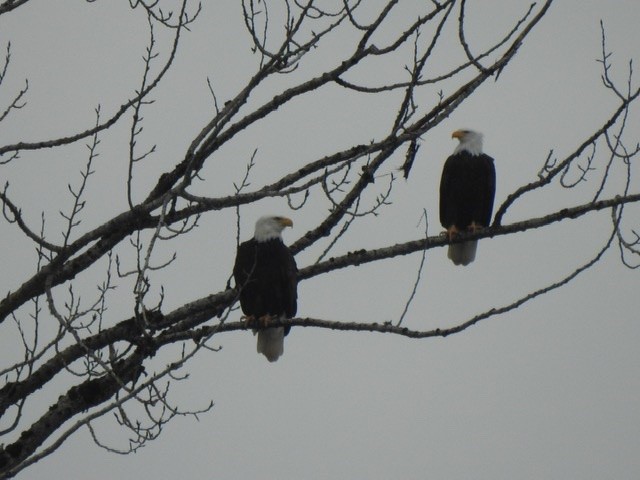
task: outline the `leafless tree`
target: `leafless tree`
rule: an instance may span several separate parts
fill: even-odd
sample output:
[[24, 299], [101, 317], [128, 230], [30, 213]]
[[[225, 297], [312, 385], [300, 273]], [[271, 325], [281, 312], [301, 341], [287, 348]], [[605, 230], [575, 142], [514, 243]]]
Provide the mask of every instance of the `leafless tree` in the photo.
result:
[[[95, 107], [95, 123], [82, 131], [55, 138], [0, 145], [0, 163], [5, 170], [31, 157], [65, 154], [78, 144], [87, 145], [86, 163], [79, 176], [69, 179], [70, 206], [55, 206], [61, 217], [52, 220], [17, 200], [8, 180], [0, 192], [6, 230], [14, 228], [34, 247], [34, 273], [26, 278], [10, 278], [14, 286], [0, 301], [1, 336], [20, 346], [20, 356], [3, 355], [0, 410], [3, 444], [0, 453], [1, 478], [11, 477], [51, 453], [80, 428], [88, 428], [97, 444], [111, 450], [130, 453], [158, 436], [165, 424], [176, 416], [197, 415], [208, 410], [184, 411], [167, 396], [184, 377], [190, 358], [213, 349], [211, 339], [222, 333], [247, 330], [236, 305], [237, 294], [230, 282], [211, 287], [211, 294], [195, 300], [183, 298], [179, 307], [166, 308], [160, 274], [180, 261], [180, 244], [205, 218], [227, 210], [238, 216], [238, 230], [219, 234], [239, 237], [240, 213], [270, 198], [286, 199], [291, 209], [309, 212], [316, 224], [292, 243], [293, 253], [311, 252], [316, 260], [300, 266], [299, 281], [372, 262], [438, 249], [448, 243], [446, 236], [420, 236], [396, 244], [340, 253], [340, 240], [354, 223], [379, 214], [402, 186], [398, 176], [410, 177], [411, 164], [419, 161], [432, 129], [448, 117], [485, 82], [496, 82], [547, 12], [553, 0], [530, 5], [507, 31], [495, 32], [493, 44], [481, 47], [471, 41], [466, 28], [475, 21], [465, 0], [421, 1], [416, 16], [398, 19], [401, 2], [284, 0], [243, 0], [240, 14], [251, 42], [255, 72], [250, 78], [238, 79], [236, 95], [222, 101], [212, 80], [204, 102], [213, 105], [213, 112], [178, 157], [150, 163], [160, 155], [143, 129], [151, 102], [163, 102], [163, 83], [182, 54], [181, 41], [198, 19], [203, 6], [187, 0], [176, 10], [159, 0], [130, 0], [131, 14], [143, 18], [150, 36], [135, 94], [115, 105]], [[503, 306], [493, 308], [451, 328], [420, 331], [405, 328], [400, 322], [360, 323], [297, 317], [285, 323], [296, 326], [385, 333], [417, 338], [453, 335], [487, 318], [505, 313], [574, 279], [601, 259], [605, 251], [617, 245], [622, 262], [634, 269], [638, 264], [640, 237], [623, 226], [626, 205], [640, 200], [640, 193], [632, 191], [632, 163], [640, 147], [626, 131], [627, 119], [640, 91], [633, 86], [631, 68], [625, 86], [614, 83], [603, 27], [601, 60], [603, 87], [617, 98], [618, 107], [564, 159], [550, 152], [536, 178], [514, 190], [498, 207], [491, 227], [463, 238], [487, 238], [529, 231], [606, 209], [611, 212], [610, 237], [585, 265], [576, 266], [568, 276]], [[331, 86], [348, 95], [382, 96], [396, 101], [396, 111], [366, 142], [352, 144], [290, 166], [269, 183], [261, 184], [252, 175], [259, 156], [255, 153], [246, 162], [245, 178], [226, 180], [235, 187], [231, 194], [207, 197], [211, 164], [232, 144], [248, 141], [244, 131], [276, 121], [276, 111]], [[125, 180], [126, 208], [99, 222], [86, 217], [87, 193], [95, 183], [94, 172], [102, 141], [107, 138], [127, 146], [129, 171]], [[510, 219], [511, 207], [527, 200], [530, 193], [559, 185], [569, 190], [586, 181], [598, 186], [587, 203], [571, 201], [537, 217]], [[7, 38], [0, 71], [0, 87], [7, 99], [0, 112], [0, 122], [23, 114], [22, 108], [29, 102], [30, 84], [9, 93], [4, 80], [21, 74], [11, 70], [12, 48]], [[110, 412], [131, 438], [124, 449], [105, 442], [95, 430], [95, 420]], [[0, 22], [10, 22], [18, 10], [37, 7], [27, 0], [0, 2]], [[439, 52], [454, 45], [460, 54], [455, 64], [444, 65], [437, 60]], [[116, 303], [132, 305], [128, 316], [113, 315], [107, 306]], [[620, 187], [610, 177], [613, 169], [624, 169], [626, 179]], [[333, 63], [315, 62], [315, 56], [333, 48]], [[336, 34], [351, 40], [337, 51], [330, 44]], [[372, 76], [383, 60], [400, 67]], [[33, 406], [37, 397], [49, 398], [49, 408], [38, 411]], [[158, 37], [172, 35], [171, 47], [162, 51]], [[94, 291], [87, 290], [86, 278], [100, 278]], [[144, 192], [139, 185], [142, 178], [154, 184]], [[4, 244], [3, 257], [12, 256], [11, 246]], [[50, 225], [63, 225], [60, 235]], [[595, 161], [606, 166], [594, 172]]]

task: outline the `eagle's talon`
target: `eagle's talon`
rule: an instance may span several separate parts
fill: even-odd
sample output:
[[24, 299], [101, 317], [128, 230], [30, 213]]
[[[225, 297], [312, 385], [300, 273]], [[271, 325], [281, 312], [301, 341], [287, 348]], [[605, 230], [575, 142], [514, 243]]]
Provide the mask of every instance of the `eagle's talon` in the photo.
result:
[[455, 225], [453, 225], [447, 229], [445, 233], [446, 233], [448, 240], [451, 241], [457, 236], [458, 236], [460, 232]]
[[267, 328], [272, 322], [272, 316], [269, 314], [265, 314], [257, 319], [256, 322], [257, 326], [263, 328]]
[[484, 228], [486, 228], [479, 224], [474, 221], [467, 228], [469, 232], [473, 233], [477, 233], [483, 230]]
[[254, 327], [256, 324], [256, 319], [254, 315], [249, 315], [245, 316], [241, 316], [241, 321], [244, 323], [245, 327]]

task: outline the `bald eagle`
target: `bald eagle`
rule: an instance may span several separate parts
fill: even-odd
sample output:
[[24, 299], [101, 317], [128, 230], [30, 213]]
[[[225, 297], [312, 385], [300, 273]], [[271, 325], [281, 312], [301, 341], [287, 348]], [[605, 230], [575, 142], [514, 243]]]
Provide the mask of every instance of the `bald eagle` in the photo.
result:
[[[452, 138], [458, 139], [459, 143], [452, 155], [447, 158], [443, 168], [440, 186], [440, 222], [447, 231], [448, 239], [452, 240], [461, 231], [470, 231], [474, 232], [490, 225], [495, 193], [495, 173], [494, 160], [482, 152], [482, 134], [471, 130], [458, 130], [452, 133]], [[449, 245], [448, 256], [456, 265], [468, 265], [475, 259], [477, 244], [477, 239]]]
[[280, 236], [284, 228], [294, 224], [289, 218], [277, 216], [265, 216], [257, 220], [253, 238], [240, 244], [238, 248], [233, 271], [236, 287], [239, 291], [240, 304], [248, 322], [258, 325], [257, 352], [265, 355], [270, 362], [276, 361], [283, 353], [285, 336], [289, 333], [290, 327], [267, 327], [273, 318], [282, 319], [295, 317], [297, 309], [297, 267], [294, 257]]

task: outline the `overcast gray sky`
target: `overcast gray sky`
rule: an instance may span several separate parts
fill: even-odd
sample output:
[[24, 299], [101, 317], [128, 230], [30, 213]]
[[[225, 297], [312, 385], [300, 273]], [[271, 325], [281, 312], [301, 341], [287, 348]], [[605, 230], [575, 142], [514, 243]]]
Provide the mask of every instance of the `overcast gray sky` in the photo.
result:
[[[177, 419], [167, 425], [161, 437], [134, 455], [118, 456], [95, 447], [86, 428], [67, 441], [59, 451], [25, 471], [20, 478], [109, 478], [272, 479], [442, 478], [451, 479], [634, 479], [640, 477], [640, 323], [638, 315], [639, 274], [622, 266], [613, 247], [603, 261], [568, 286], [447, 339], [412, 340], [388, 335], [294, 328], [286, 339], [284, 356], [274, 365], [255, 353], [255, 337], [245, 331], [215, 337], [220, 352], [201, 352], [188, 366], [189, 380], [175, 385], [172, 399], [184, 408], [201, 408], [214, 400], [214, 410], [198, 418]], [[429, 234], [437, 234], [437, 190], [442, 163], [456, 145], [449, 134], [460, 126], [478, 129], [485, 134], [485, 151], [495, 158], [498, 175], [497, 205], [518, 186], [533, 180], [550, 149], [562, 158], [595, 130], [618, 105], [600, 82], [600, 18], [604, 21], [616, 79], [624, 83], [630, 58], [638, 60], [640, 5], [637, 1], [557, 0], [496, 83], [490, 81], [425, 138], [408, 182], [396, 182], [391, 205], [377, 218], [362, 220], [338, 246], [338, 254], [354, 248], [383, 246], [423, 236], [422, 208], [429, 213]], [[147, 37], [143, 15], [111, 2], [33, 2], [0, 19], [0, 49], [11, 40], [12, 63], [0, 96], [4, 101], [29, 78], [28, 107], [2, 124], [0, 144], [47, 139], [76, 132], [95, 122], [93, 108], [100, 103], [106, 118], [138, 85]], [[421, 330], [455, 325], [482, 311], [510, 303], [535, 288], [555, 282], [592, 257], [608, 236], [608, 211], [541, 230], [480, 241], [477, 260], [468, 268], [454, 268], [443, 249], [428, 250], [423, 277], [404, 325]], [[214, 111], [205, 78], [210, 77], [221, 102], [233, 96], [256, 68], [238, 1], [204, 2], [201, 17], [184, 36], [177, 59], [146, 113], [144, 142], [159, 145], [145, 171], [162, 172], [177, 160]], [[387, 128], [396, 103], [329, 89], [313, 100], [288, 106], [238, 142], [220, 152], [206, 169], [199, 189], [214, 197], [231, 192], [254, 148], [258, 148], [255, 184], [273, 180], [294, 162], [309, 161], [351, 143], [366, 142]], [[299, 285], [299, 316], [334, 320], [378, 322], [398, 320], [415, 279], [421, 255], [417, 254], [307, 280]], [[179, 261], [155, 281], [165, 285], [167, 309], [223, 289], [232, 266], [235, 237], [233, 212], [206, 214], [196, 232], [161, 252], [178, 251]], [[31, 153], [0, 170], [28, 219], [36, 225], [43, 209], [52, 220], [69, 200], [66, 186], [87, 161], [83, 145], [59, 153]], [[126, 208], [126, 122], [117, 136], [104, 138], [84, 218], [88, 229]], [[527, 9], [527, 1], [472, 2], [474, 40], [485, 46]], [[10, 291], [33, 270], [32, 251], [15, 227], [0, 222], [3, 269], [0, 292]], [[294, 212], [280, 199], [243, 210], [242, 238], [249, 238], [255, 218], [272, 211], [292, 217], [295, 227], [284, 234], [289, 243], [313, 226], [326, 210]], [[550, 211], [552, 205], [584, 203], [594, 193], [593, 184], [569, 193], [557, 189], [525, 199], [505, 220], [513, 221]], [[110, 419], [98, 424], [102, 441], [125, 448], [127, 440]], [[109, 310], [115, 320], [130, 315], [133, 299], [125, 294]], [[140, 200], [155, 177], [138, 174], [135, 187]], [[402, 0], [402, 13], [418, 11], [422, 1]], [[628, 209], [627, 228], [637, 228], [638, 207]], [[313, 61], [333, 64], [331, 49]], [[640, 131], [637, 111], [629, 120], [630, 130]], [[316, 257], [304, 252], [297, 261], [303, 267]], [[9, 352], [16, 346], [2, 337], [0, 351]], [[161, 35], [158, 40], [165, 55], [171, 39]]]

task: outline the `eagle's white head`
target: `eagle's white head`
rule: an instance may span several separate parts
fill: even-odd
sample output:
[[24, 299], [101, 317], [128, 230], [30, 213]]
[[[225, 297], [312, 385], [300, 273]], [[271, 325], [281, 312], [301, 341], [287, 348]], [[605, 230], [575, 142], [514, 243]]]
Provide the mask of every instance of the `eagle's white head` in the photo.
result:
[[281, 238], [281, 234], [284, 228], [293, 226], [292, 220], [288, 218], [280, 216], [263, 216], [257, 220], [255, 226], [254, 239], [259, 242], [262, 242], [278, 238]]
[[453, 154], [466, 151], [473, 155], [481, 155], [482, 153], [483, 136], [481, 133], [467, 129], [460, 129], [452, 133], [452, 138], [456, 138], [460, 141], [455, 149]]

